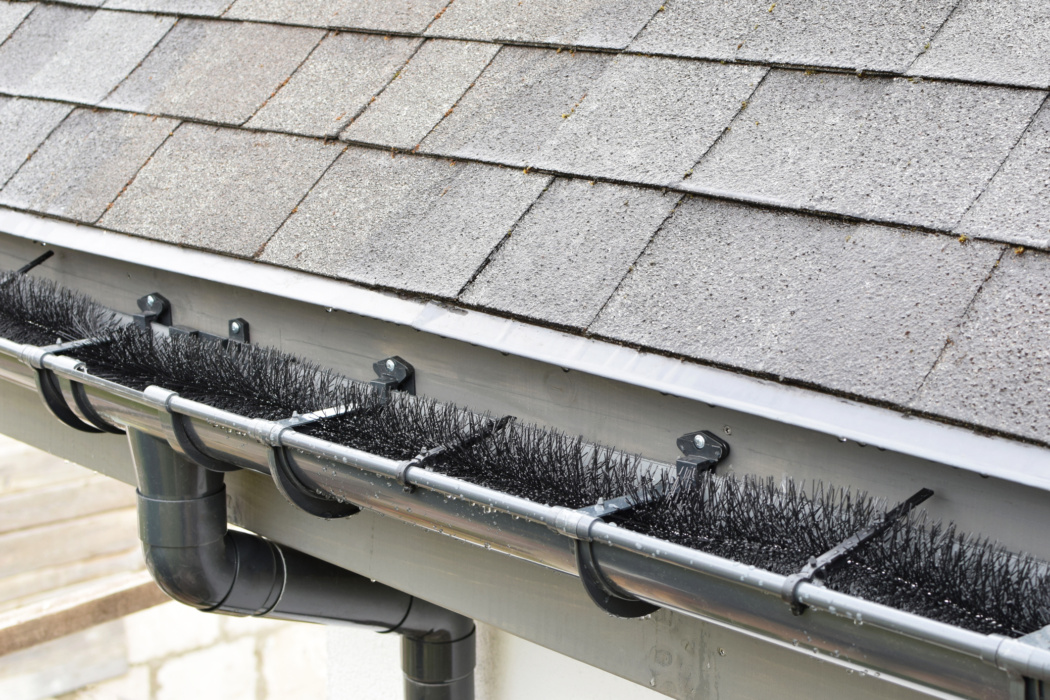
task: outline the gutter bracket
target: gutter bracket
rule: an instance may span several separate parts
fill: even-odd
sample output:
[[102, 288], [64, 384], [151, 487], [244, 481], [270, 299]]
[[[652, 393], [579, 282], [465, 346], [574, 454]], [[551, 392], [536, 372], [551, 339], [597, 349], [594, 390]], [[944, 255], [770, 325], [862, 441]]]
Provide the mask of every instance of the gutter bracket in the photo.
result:
[[389, 401], [392, 391], [396, 390], [415, 395], [416, 390], [414, 367], [398, 356], [393, 356], [376, 362], [372, 366], [378, 378], [370, 382], [370, 385], [378, 390], [385, 400]]
[[269, 469], [277, 490], [293, 505], [313, 516], [328, 519], [348, 517], [359, 512], [360, 508], [348, 502], [338, 501], [311, 490], [297, 477], [288, 455], [287, 449], [282, 443], [282, 436], [285, 431], [344, 414], [349, 411], [349, 407], [342, 406], [313, 413], [296, 415], [280, 421], [270, 422], [255, 435], [259, 440], [269, 447], [267, 454]]
[[634, 497], [624, 496], [575, 511], [581, 518], [574, 524], [578, 535], [573, 538], [574, 552], [577, 570], [585, 591], [592, 601], [602, 610], [614, 616], [624, 618], [635, 618], [649, 615], [659, 610], [658, 606], [638, 599], [623, 591], [603, 575], [594, 552], [594, 542], [590, 533], [591, 528], [595, 522], [605, 522], [606, 517], [628, 510], [634, 506]]
[[287, 448], [281, 445], [272, 445], [268, 451], [268, 461], [271, 475], [279, 492], [293, 505], [313, 516], [326, 519], [343, 518], [359, 513], [360, 508], [348, 502], [338, 501], [323, 497], [307, 488], [296, 476], [287, 455]]
[[228, 472], [238, 470], [236, 466], [216, 459], [205, 453], [193, 440], [186, 426], [187, 417], [171, 409], [171, 399], [179, 395], [175, 392], [155, 385], [146, 388], [143, 393], [145, 399], [158, 409], [158, 416], [166, 439], [171, 447], [197, 465], [214, 472]]
[[789, 604], [794, 615], [802, 615], [808, 606], [804, 605], [799, 599], [798, 589], [804, 583], [820, 582], [825, 575], [874, 538], [880, 536], [896, 522], [910, 513], [913, 508], [924, 502], [935, 494], [931, 489], [923, 488], [883, 515], [880, 519], [860, 530], [820, 556], [811, 558], [802, 570], [786, 578], [781, 591], [781, 598]]
[[132, 315], [133, 323], [140, 328], [148, 330], [154, 322], [167, 326], [172, 326], [171, 303], [162, 295], [155, 292], [139, 298], [136, 303], [142, 313]]
[[[36, 388], [47, 410], [61, 422], [69, 427], [83, 432], [95, 434], [106, 432], [122, 432], [99, 418], [100, 425], [94, 425], [81, 419], [69, 406], [62, 392], [62, 388], [58, 378], [49, 368], [45, 367], [45, 359], [49, 357], [61, 357], [57, 354], [64, 350], [82, 346], [85, 341], [75, 341], [71, 343], [58, 344], [46, 347], [25, 346], [20, 358], [22, 362], [34, 370]], [[87, 405], [86, 397], [81, 398], [78, 394], [82, 393], [83, 387], [75, 383], [70, 384], [79, 388], [72, 392], [79, 408], [82, 403]], [[72, 370], [83, 370], [84, 364], [76, 360], [62, 357], [62, 361], [68, 361]], [[98, 414], [91, 409], [83, 414], [89, 419]]]
[[689, 432], [678, 438], [676, 443], [683, 456], [677, 459], [676, 466], [680, 477], [693, 476], [698, 472], [712, 471], [730, 452], [729, 444], [713, 433], [706, 430]]

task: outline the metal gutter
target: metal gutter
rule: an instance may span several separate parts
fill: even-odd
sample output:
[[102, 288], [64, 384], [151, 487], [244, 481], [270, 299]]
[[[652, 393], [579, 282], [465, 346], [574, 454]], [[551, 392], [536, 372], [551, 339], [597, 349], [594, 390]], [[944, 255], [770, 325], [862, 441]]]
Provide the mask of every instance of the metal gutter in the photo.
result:
[[640, 351], [492, 315], [366, 289], [345, 282], [60, 221], [0, 208], [0, 231], [16, 237], [285, 298], [405, 326], [431, 334], [645, 388], [916, 457], [1043, 490], [1050, 490], [1050, 449], [998, 437], [980, 435], [969, 430], [846, 399]]
[[168, 411], [183, 416], [187, 436], [209, 457], [269, 475], [275, 449], [281, 449], [297, 479], [312, 491], [563, 572], [578, 576], [574, 551], [577, 541], [591, 541], [595, 564], [610, 581], [639, 599], [704, 619], [711, 619], [774, 641], [811, 650], [830, 663], [855, 665], [954, 695], [974, 698], [1007, 697], [1021, 676], [1050, 682], [1050, 650], [996, 635], [982, 635], [805, 583], [798, 586], [801, 601], [810, 607], [804, 615], [795, 617], [780, 597], [785, 577], [609, 525], [576, 511], [540, 504], [395, 461], [304, 435], [272, 421], [252, 419], [169, 394], [161, 407], [148, 390], [139, 392], [90, 375], [74, 358], [43, 354], [31, 347], [0, 339], [0, 377], [23, 386], [35, 386], [35, 372], [29, 361], [58, 377], [67, 402], [74, 407], [74, 385], [81, 385], [93, 411], [110, 422], [173, 442]]

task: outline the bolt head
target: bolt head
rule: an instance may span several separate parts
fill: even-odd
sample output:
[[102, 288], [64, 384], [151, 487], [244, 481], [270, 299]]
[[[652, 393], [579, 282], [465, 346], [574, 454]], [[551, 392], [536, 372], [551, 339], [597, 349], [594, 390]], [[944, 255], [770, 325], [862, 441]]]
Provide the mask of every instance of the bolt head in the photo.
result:
[[387, 371], [393, 372], [396, 368], [396, 362], [392, 359], [388, 359], [385, 364]]
[[240, 322], [234, 321], [230, 323], [230, 331], [233, 333], [240, 333], [241, 328]]
[[693, 442], [697, 449], [703, 449], [706, 444], [706, 440], [704, 436], [700, 434], [694, 435]]
[[152, 295], [148, 295], [146, 299], [147, 303], [149, 306], [153, 306], [156, 302], [156, 298]]

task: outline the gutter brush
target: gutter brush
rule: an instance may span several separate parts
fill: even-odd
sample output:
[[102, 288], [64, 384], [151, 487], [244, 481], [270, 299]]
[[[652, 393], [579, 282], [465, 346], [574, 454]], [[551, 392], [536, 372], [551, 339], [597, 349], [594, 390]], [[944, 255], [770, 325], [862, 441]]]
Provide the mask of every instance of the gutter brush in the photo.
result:
[[75, 428], [143, 433], [180, 454], [179, 472], [195, 462], [198, 473], [243, 468], [268, 474], [290, 502], [319, 517], [347, 517], [363, 507], [578, 576], [594, 602], [612, 614], [637, 617], [662, 607], [725, 623], [782, 642], [804, 635], [817, 653], [965, 697], [1006, 696], [1019, 683], [1050, 681], [1050, 650], [1029, 635], [1050, 623], [1050, 581], [1045, 564], [925, 521], [915, 506], [933, 494], [925, 489], [895, 508], [845, 489], [719, 476], [712, 471], [730, 447], [710, 432], [696, 431], [678, 440], [683, 457], [674, 465], [656, 463], [544, 429], [419, 398], [405, 392], [412, 369], [398, 357], [378, 362], [374, 386], [352, 381], [300, 359], [247, 344], [247, 324], [237, 318], [241, 338], [221, 338], [170, 325], [170, 308], [158, 293], [141, 299], [140, 314], [126, 317], [48, 283], [11, 274], [0, 281], [0, 378], [37, 388], [54, 414]]

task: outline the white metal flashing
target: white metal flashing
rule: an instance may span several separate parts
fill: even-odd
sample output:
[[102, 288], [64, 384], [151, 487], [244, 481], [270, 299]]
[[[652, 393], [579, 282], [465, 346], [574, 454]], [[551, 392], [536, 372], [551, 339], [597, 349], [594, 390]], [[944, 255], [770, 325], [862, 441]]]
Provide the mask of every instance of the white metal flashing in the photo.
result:
[[0, 208], [0, 231], [12, 236], [294, 300], [406, 326], [435, 335], [729, 409], [1041, 489], [1050, 490], [1050, 449], [1002, 438], [980, 435], [970, 430], [902, 414], [897, 411], [654, 354], [467, 309], [361, 288], [351, 283], [107, 231]]

